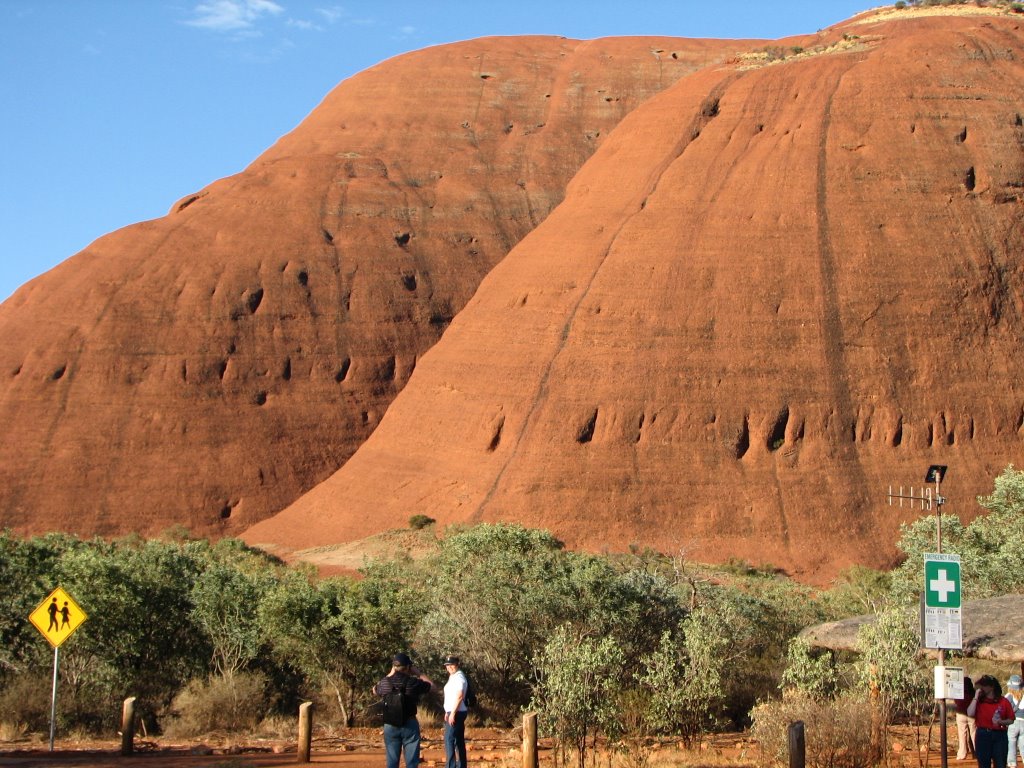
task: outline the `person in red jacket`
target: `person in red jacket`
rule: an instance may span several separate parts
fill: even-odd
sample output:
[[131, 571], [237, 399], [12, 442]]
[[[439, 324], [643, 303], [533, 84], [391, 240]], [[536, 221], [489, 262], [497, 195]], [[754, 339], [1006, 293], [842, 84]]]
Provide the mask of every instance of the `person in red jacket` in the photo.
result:
[[992, 675], [984, 675], [975, 683], [976, 695], [967, 707], [967, 714], [974, 717], [976, 721], [976, 735], [975, 752], [979, 768], [990, 768], [993, 761], [996, 768], [1006, 768], [1008, 747], [1007, 727], [1015, 718], [1013, 709], [1003, 696], [999, 682]]

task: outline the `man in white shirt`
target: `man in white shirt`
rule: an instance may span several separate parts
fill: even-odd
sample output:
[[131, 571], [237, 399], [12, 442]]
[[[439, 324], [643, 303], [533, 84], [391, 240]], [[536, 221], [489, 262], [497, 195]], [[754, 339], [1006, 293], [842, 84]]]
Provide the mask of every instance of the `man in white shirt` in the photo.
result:
[[460, 659], [455, 656], [447, 656], [443, 661], [449, 677], [444, 687], [444, 738], [446, 753], [446, 768], [467, 768], [467, 755], [465, 737], [465, 723], [468, 712], [466, 701], [468, 682], [466, 676], [460, 669]]

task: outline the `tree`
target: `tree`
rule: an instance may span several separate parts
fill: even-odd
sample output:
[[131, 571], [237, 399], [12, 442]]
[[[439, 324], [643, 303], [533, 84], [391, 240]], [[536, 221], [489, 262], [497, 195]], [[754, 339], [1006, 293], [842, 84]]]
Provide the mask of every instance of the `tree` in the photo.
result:
[[858, 678], [864, 690], [877, 691], [884, 721], [889, 722], [898, 715], [917, 717], [933, 704], [928, 678], [918, 663], [920, 640], [903, 608], [891, 607], [876, 615], [875, 622], [863, 625], [858, 633], [857, 644], [861, 654], [857, 664]]
[[594, 745], [600, 734], [613, 738], [619, 734], [618, 695], [621, 691], [620, 679], [625, 657], [613, 639], [608, 637], [597, 639], [581, 636], [568, 625], [559, 626], [535, 661], [537, 675], [531, 707], [536, 707], [541, 722], [565, 749], [566, 745], [575, 751], [579, 768], [584, 768], [589, 738]]
[[395, 566], [377, 565], [364, 568], [363, 579], [334, 578], [317, 581], [311, 574], [295, 571], [289, 573], [268, 596], [263, 606], [264, 623], [278, 656], [295, 666], [310, 681], [332, 692], [346, 725], [354, 725], [357, 703], [376, 680], [386, 659], [397, 650], [409, 647], [412, 631], [423, 609], [397, 578]]
[[224, 539], [212, 548], [210, 560], [196, 578], [191, 589], [191, 618], [210, 644], [212, 669], [223, 678], [245, 669], [261, 653], [265, 640], [264, 630], [259, 620], [262, 597], [272, 590], [276, 581], [274, 572], [265, 559], [250, 552], [239, 541]]
[[787, 657], [787, 665], [782, 677], [782, 687], [786, 690], [792, 690], [806, 696], [822, 700], [831, 699], [839, 690], [839, 676], [832, 653], [824, 650], [815, 653], [806, 639], [798, 636], [790, 641]]
[[549, 533], [516, 525], [486, 524], [459, 531], [441, 541], [440, 552], [423, 565], [428, 587], [430, 608], [420, 624], [416, 639], [423, 650], [438, 656], [454, 652], [471, 661], [482, 688], [505, 698], [514, 707], [524, 702], [533, 657], [556, 627], [573, 614], [569, 563], [560, 543]]

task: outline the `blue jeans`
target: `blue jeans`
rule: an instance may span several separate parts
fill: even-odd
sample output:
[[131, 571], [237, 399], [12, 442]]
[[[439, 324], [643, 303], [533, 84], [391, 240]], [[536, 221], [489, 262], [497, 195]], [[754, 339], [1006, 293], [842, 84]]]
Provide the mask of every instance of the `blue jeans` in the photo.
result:
[[1024, 756], [1024, 719], [1019, 714], [1016, 720], [1009, 725], [1008, 730], [1008, 750], [1007, 761], [1009, 765], [1016, 765], [1018, 754]]
[[1007, 732], [1003, 730], [999, 731], [978, 727], [976, 733], [975, 750], [979, 768], [990, 768], [991, 763], [995, 762], [995, 768], [1006, 768], [1008, 748], [1008, 741]]
[[386, 768], [399, 768], [400, 757], [404, 750], [405, 768], [417, 768], [420, 761], [420, 753], [421, 737], [419, 724], [416, 718], [412, 717], [402, 726], [384, 725], [384, 740], [386, 755]]
[[467, 754], [465, 736], [465, 722], [468, 715], [468, 711], [455, 712], [454, 724], [449, 724], [446, 719], [444, 729], [444, 739], [446, 754], [446, 768], [467, 768]]

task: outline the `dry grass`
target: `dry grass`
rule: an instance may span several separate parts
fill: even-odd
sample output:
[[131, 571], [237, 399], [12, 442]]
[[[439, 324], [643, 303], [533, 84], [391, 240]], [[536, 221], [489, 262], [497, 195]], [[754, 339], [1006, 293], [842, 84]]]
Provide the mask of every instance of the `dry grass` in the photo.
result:
[[869, 24], [884, 21], [917, 18], [929, 16], [990, 16], [1017, 15], [1007, 7], [995, 7], [972, 5], [910, 7], [899, 9], [892, 7], [879, 9], [869, 16], [857, 20], [855, 24]]
[[845, 35], [843, 39], [829, 45], [816, 46], [806, 49], [799, 47], [770, 46], [757, 50], [738, 55], [739, 63], [736, 69], [747, 70], [808, 59], [824, 55], [853, 52], [863, 50], [873, 41], [853, 35]]

